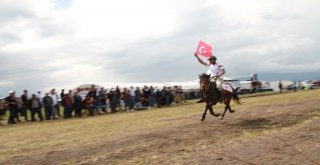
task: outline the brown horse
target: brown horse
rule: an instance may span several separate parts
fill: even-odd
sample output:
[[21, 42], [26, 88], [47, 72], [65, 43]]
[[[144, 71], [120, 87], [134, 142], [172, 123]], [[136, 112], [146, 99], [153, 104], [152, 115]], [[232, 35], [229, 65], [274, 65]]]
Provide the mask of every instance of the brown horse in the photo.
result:
[[218, 94], [219, 91], [215, 82], [211, 82], [210, 80], [210, 76], [204, 73], [200, 75], [199, 74], [200, 86], [200, 91], [202, 95], [203, 99], [206, 104], [206, 107], [201, 119], [201, 121], [204, 121], [208, 109], [212, 115], [216, 117], [220, 116], [221, 121], [223, 119], [227, 110], [231, 113], [235, 112], [231, 108], [230, 103], [232, 98], [237, 104], [240, 104], [240, 100], [236, 92], [237, 89], [235, 89], [229, 84], [232, 89], [232, 92], [225, 90], [223, 90], [221, 94], [223, 99], [223, 102], [225, 105], [224, 111], [222, 115], [219, 113], [216, 114], [213, 110], [212, 106], [216, 105], [219, 101]]

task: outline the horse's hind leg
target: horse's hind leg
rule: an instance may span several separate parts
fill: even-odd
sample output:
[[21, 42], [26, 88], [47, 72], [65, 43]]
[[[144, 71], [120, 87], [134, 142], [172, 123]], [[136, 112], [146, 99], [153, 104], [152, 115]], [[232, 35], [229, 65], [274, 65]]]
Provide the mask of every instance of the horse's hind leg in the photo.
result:
[[232, 110], [230, 105], [228, 105], [228, 108], [230, 113], [234, 113], [235, 111], [236, 110]]
[[228, 110], [228, 106], [226, 105], [224, 109], [224, 111], [220, 117], [220, 118], [222, 121], [224, 117], [227, 110]]

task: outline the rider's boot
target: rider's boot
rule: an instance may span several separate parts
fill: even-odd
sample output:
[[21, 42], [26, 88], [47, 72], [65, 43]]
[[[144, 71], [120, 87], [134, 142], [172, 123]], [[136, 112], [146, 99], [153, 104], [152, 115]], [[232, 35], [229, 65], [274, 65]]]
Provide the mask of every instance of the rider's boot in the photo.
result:
[[195, 103], [200, 103], [204, 102], [203, 95], [201, 91], [200, 93], [200, 97], [201, 96], [200, 100], [199, 100]]

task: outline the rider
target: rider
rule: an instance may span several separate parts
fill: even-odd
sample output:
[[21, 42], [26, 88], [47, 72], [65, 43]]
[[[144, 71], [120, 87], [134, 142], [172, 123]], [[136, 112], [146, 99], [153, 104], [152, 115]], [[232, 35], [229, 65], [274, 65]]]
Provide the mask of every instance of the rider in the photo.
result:
[[[219, 64], [215, 61], [218, 59], [214, 56], [213, 55], [208, 58], [209, 62], [210, 63], [207, 63], [201, 60], [198, 55], [199, 54], [195, 53], [195, 56], [199, 62], [200, 63], [204, 65], [209, 67], [208, 71], [207, 72], [208, 76], [210, 73], [211, 77], [211, 80], [216, 82], [218, 90], [219, 90], [218, 94], [218, 98], [221, 103], [222, 101], [222, 85], [223, 81], [220, 77], [225, 74], [225, 70], [223, 66], [224, 65]], [[203, 102], [203, 99], [201, 94], [201, 99], [196, 103], [200, 103]]]

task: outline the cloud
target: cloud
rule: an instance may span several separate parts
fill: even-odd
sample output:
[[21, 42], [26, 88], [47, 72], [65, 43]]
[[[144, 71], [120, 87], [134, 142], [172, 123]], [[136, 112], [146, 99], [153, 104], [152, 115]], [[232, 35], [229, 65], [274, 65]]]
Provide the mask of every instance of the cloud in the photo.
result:
[[[320, 14], [317, 8], [319, 2], [315, 0], [305, 1], [271, 1], [261, 0], [257, 1], [245, 0], [240, 3], [235, 0], [222, 1], [196, 0], [181, 1], [157, 0], [140, 0], [136, 1], [118, 0], [101, 1], [97, 0], [67, 1], [55, 0], [1, 0], [0, 5], [0, 64], [2, 68], [0, 72], [1, 86], [0, 95], [4, 94], [10, 87], [21, 91], [25, 88], [33, 90], [56, 88], [72, 88], [85, 83], [126, 82], [149, 82], [186, 81], [196, 79], [198, 74], [208, 70], [196, 61], [193, 55], [197, 43], [200, 39], [212, 44], [214, 53], [225, 67], [229, 76], [246, 75], [254, 73], [291, 72], [307, 72], [320, 71], [318, 53], [319, 37], [318, 28], [320, 24], [317, 20]], [[291, 4], [289, 9], [286, 4]]]

